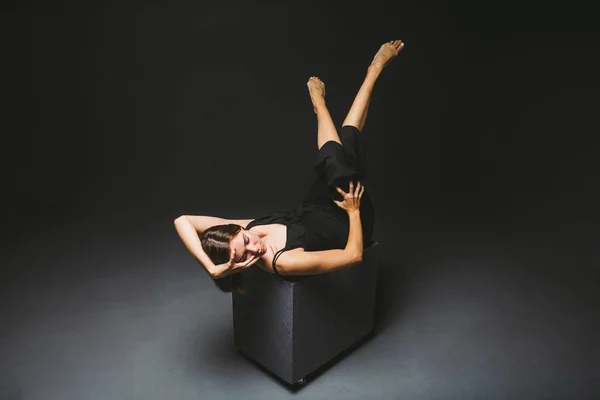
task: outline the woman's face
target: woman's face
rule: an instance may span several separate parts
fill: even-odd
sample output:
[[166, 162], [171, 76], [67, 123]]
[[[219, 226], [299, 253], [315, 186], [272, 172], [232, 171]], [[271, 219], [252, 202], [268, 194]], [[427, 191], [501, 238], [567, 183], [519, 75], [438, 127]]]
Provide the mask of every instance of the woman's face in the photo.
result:
[[249, 230], [243, 229], [234, 236], [230, 242], [230, 246], [232, 253], [235, 249], [235, 257], [234, 262], [239, 263], [244, 263], [249, 262], [245, 267], [249, 267], [259, 260], [261, 256], [265, 254], [267, 250], [267, 246], [259, 235]]

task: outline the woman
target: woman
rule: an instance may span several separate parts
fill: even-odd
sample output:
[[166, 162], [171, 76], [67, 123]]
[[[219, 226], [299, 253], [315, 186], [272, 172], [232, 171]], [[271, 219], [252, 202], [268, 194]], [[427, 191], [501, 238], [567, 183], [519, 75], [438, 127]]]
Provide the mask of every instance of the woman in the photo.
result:
[[257, 219], [230, 220], [216, 217], [184, 215], [175, 219], [175, 227], [181, 239], [190, 253], [209, 273], [219, 288], [227, 292], [236, 291], [243, 292], [241, 275], [237, 273], [255, 264], [264, 270], [272, 273], [286, 275], [301, 275], [325, 273], [361, 262], [364, 244], [369, 244], [374, 224], [374, 208], [360, 181], [366, 177], [363, 128], [365, 124], [371, 95], [375, 82], [386, 65], [403, 49], [404, 45], [399, 39], [382, 45], [369, 66], [365, 79], [338, 134], [325, 103], [325, 85], [316, 77], [310, 77], [307, 85], [318, 124], [318, 156], [315, 165], [318, 177], [299, 208], [271, 213]]

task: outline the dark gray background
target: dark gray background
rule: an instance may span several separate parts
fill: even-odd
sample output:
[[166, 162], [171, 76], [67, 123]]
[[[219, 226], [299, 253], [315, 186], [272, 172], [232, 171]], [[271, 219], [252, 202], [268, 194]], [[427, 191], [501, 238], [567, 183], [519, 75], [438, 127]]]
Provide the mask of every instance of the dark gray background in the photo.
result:
[[407, 47], [383, 73], [375, 89], [364, 134], [369, 136], [369, 177], [365, 184], [378, 209], [375, 236], [383, 250], [375, 336], [294, 395], [309, 398], [514, 399], [593, 398], [599, 394], [598, 243], [600, 161], [597, 154], [599, 69], [596, 14], [582, 4], [455, 2], [365, 2], [359, 5], [318, 2], [113, 2], [62, 2], [3, 6], [4, 58], [3, 198], [0, 351], [0, 399], [99, 399], [284, 398], [293, 393], [233, 351], [230, 296], [222, 294], [187, 253], [174, 231], [172, 220], [182, 214], [214, 215], [229, 218], [255, 218], [269, 211], [296, 206], [315, 176], [312, 165], [316, 152], [316, 121], [305, 84], [310, 75], [319, 76], [326, 84], [329, 110], [340, 126], [376, 50], [385, 40], [402, 39]]

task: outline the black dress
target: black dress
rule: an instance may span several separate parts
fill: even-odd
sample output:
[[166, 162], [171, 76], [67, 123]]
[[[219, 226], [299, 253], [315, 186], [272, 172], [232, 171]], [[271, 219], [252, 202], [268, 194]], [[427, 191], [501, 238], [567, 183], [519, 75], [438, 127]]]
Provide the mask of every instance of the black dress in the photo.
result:
[[[285, 247], [278, 251], [273, 258], [273, 270], [277, 274], [276, 259], [285, 251], [300, 247], [307, 251], [314, 251], [346, 248], [349, 231], [349, 221], [348, 214], [334, 203], [333, 198], [341, 202], [342, 196], [335, 190], [336, 185], [348, 193], [349, 181], [363, 182], [366, 178], [365, 135], [352, 125], [341, 127], [339, 134], [342, 145], [334, 141], [328, 141], [320, 149], [314, 166], [317, 172], [317, 178], [299, 208], [273, 212], [252, 221], [247, 225], [246, 230], [254, 226], [278, 223], [287, 226], [287, 235]], [[368, 247], [373, 230], [375, 211], [367, 190], [364, 191], [360, 206], [364, 248]]]

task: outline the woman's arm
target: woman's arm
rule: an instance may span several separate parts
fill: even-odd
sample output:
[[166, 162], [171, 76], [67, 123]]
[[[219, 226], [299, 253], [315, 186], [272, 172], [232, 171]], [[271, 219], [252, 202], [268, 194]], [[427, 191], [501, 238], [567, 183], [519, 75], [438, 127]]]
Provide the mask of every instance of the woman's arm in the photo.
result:
[[343, 192], [339, 187], [335, 188], [344, 196], [344, 200], [340, 202], [333, 200], [337, 205], [342, 208], [348, 213], [349, 221], [349, 234], [346, 246], [343, 250], [337, 249], [309, 252], [302, 251], [284, 252], [279, 258], [277, 263], [280, 274], [297, 275], [316, 274], [329, 272], [358, 263], [362, 261], [363, 249], [362, 223], [360, 217], [360, 200], [364, 191], [364, 186], [358, 183], [355, 191], [353, 191], [353, 182], [349, 182], [349, 193]]
[[214, 226], [221, 225], [232, 224], [236, 224], [242, 226], [245, 230], [246, 226], [254, 219], [226, 219], [217, 217], [207, 216], [187, 215], [183, 215], [177, 219], [185, 219], [190, 222], [196, 231], [202, 233], [206, 230]]
[[214, 276], [217, 272], [214, 264], [207, 255], [202, 247], [200, 239], [197, 232], [197, 229], [191, 221], [185, 216], [182, 216], [173, 221], [177, 232], [187, 249], [195, 260], [203, 266], [211, 276]]
[[344, 249], [336, 249], [321, 251], [292, 251], [282, 253], [277, 262], [277, 271], [283, 275], [303, 275], [318, 274], [330, 272], [361, 262], [363, 254], [363, 247], [362, 224], [360, 218], [360, 211], [355, 210], [348, 213], [350, 229], [347, 244]]

